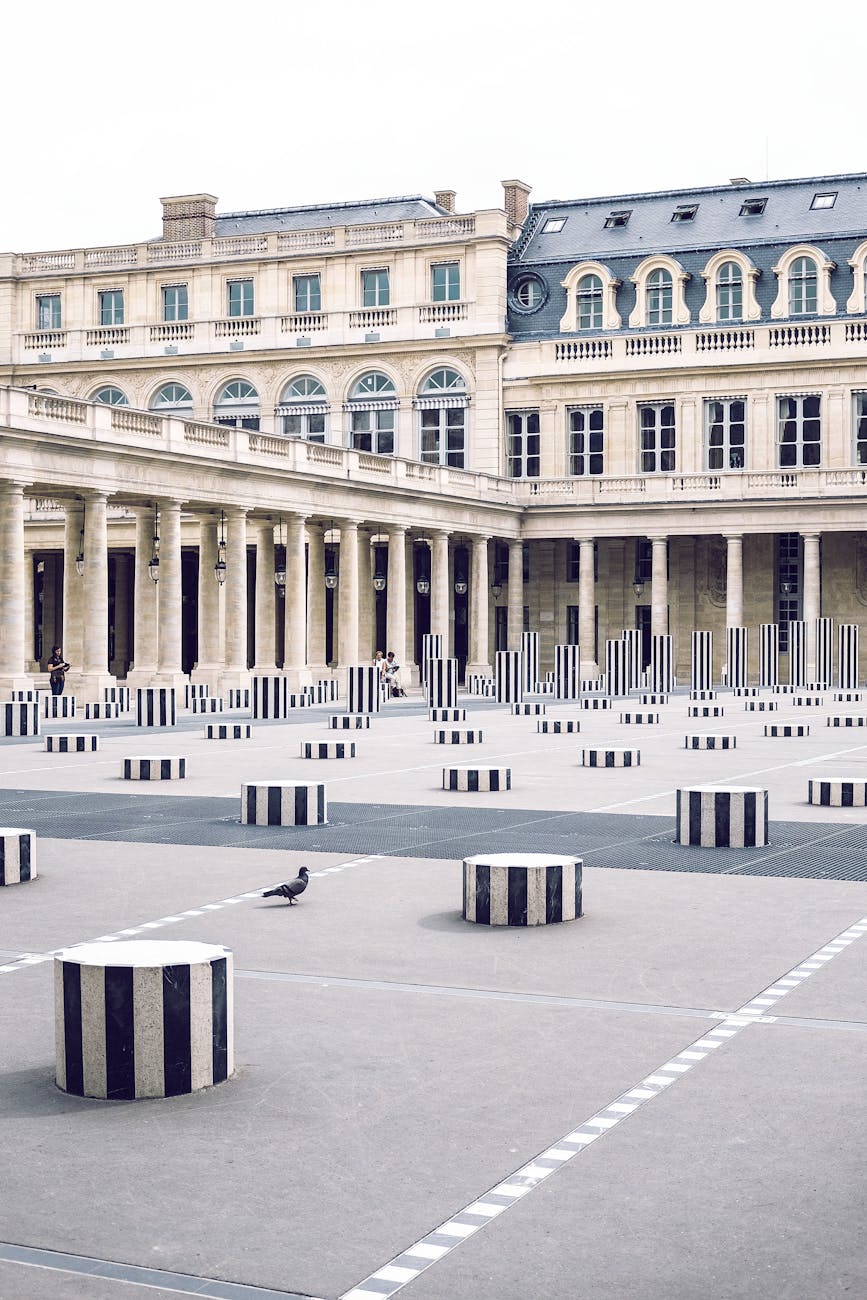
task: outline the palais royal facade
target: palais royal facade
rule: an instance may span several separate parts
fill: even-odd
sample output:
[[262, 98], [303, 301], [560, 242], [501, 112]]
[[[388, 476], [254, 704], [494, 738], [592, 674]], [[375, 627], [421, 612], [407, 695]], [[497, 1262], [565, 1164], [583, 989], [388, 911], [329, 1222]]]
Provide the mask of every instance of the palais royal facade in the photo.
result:
[[640, 628], [646, 662], [651, 634], [672, 633], [677, 672], [687, 675], [692, 629], [713, 630], [716, 675], [724, 666], [727, 627], [750, 627], [750, 680], [757, 679], [759, 624], [778, 624], [784, 654], [789, 621], [807, 620], [807, 658], [816, 660], [815, 618], [860, 624], [867, 606], [867, 174], [755, 183], [740, 177], [720, 187], [529, 204], [530, 186], [505, 180], [502, 208], [458, 214], [453, 193], [221, 215], [211, 194], [163, 198], [162, 235], [129, 245], [0, 255], [0, 687], [20, 688], [40, 679], [55, 642], [72, 665], [68, 689], [87, 701], [118, 679], [137, 685], [201, 681], [220, 691], [280, 667], [298, 685], [392, 648], [410, 676], [424, 632], [440, 632], [465, 673], [489, 673], [494, 650], [519, 646], [522, 629], [540, 632], [540, 669], [551, 669], [556, 643], [580, 644], [583, 675], [596, 675], [606, 639]]

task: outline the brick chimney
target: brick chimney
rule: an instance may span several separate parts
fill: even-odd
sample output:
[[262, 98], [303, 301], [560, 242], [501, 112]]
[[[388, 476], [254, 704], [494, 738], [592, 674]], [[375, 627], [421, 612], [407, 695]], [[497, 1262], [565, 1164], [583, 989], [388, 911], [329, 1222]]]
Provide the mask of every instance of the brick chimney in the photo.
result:
[[160, 200], [163, 206], [163, 240], [169, 242], [176, 242], [213, 237], [215, 229], [215, 214], [217, 198], [209, 194], [199, 194], [165, 197]]
[[455, 211], [456, 192], [452, 190], [436, 190], [434, 196], [436, 205], [452, 215]]
[[528, 213], [528, 200], [532, 187], [519, 180], [504, 180], [502, 184], [504, 189], [504, 205], [507, 217], [512, 224], [523, 225]]

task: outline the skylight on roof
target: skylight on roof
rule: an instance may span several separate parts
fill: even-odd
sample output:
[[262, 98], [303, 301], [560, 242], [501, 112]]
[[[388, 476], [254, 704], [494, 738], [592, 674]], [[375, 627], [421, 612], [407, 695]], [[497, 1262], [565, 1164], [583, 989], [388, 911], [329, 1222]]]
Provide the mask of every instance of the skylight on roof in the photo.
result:
[[767, 202], [767, 196], [746, 199], [742, 204], [739, 213], [740, 216], [750, 216], [759, 215], [764, 212]]
[[567, 219], [558, 217], [556, 218], [548, 218], [542, 228], [541, 234], [552, 233], [557, 233], [562, 230]]
[[811, 209], [828, 209], [833, 208], [837, 197], [837, 192], [824, 192], [814, 194], [811, 204]]
[[672, 214], [671, 219], [672, 222], [685, 222], [692, 221], [695, 217], [698, 210], [698, 204], [690, 204], [686, 205], [678, 205]]
[[605, 228], [621, 227], [627, 224], [633, 211], [631, 210], [615, 210], [610, 212], [604, 223]]

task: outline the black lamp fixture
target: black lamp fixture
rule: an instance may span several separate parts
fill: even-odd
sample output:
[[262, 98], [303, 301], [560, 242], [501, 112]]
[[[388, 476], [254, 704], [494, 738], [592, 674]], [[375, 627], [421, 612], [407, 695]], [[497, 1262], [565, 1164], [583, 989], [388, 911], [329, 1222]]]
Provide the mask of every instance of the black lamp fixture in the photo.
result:
[[[326, 552], [326, 569], [324, 579], [326, 589], [333, 590], [337, 588], [338, 582], [338, 575], [334, 563], [334, 550], [332, 545], [331, 550]], [[329, 532], [333, 532], [333, 519], [329, 526]]]
[[501, 596], [503, 588], [503, 583], [498, 579], [496, 577], [494, 581], [491, 585], [491, 592], [495, 601], [496, 602]]
[[[455, 555], [456, 561], [456, 569], [454, 585], [454, 591], [456, 595], [461, 596], [466, 595], [468, 588], [468, 584], [462, 566], [460, 570], [457, 569], [457, 557], [458, 551], [463, 551], [463, 546], [464, 540], [462, 536], [458, 538]], [[463, 559], [461, 563], [463, 567]]]
[[[427, 566], [429, 563], [429, 559], [425, 561], [425, 570], [418, 578], [416, 584], [416, 589], [419, 595], [425, 597], [429, 596], [430, 588], [429, 570]], [[423, 535], [419, 540], [427, 547], [427, 539]]]
[[214, 567], [214, 575], [217, 582], [221, 587], [226, 581], [227, 570], [226, 557], [225, 515], [223, 510], [221, 510], [220, 525], [220, 533], [217, 544], [218, 548], [218, 557]]
[[387, 577], [386, 572], [381, 568], [382, 558], [385, 548], [381, 546], [374, 546], [374, 571], [372, 581], [374, 590], [379, 593], [385, 590], [387, 585]]
[[86, 503], [83, 507], [82, 518], [82, 524], [80, 529], [79, 548], [75, 561], [75, 566], [78, 576], [83, 576], [85, 567], [84, 544], [84, 527], [86, 520]]
[[285, 547], [284, 548], [282, 529], [282, 516], [280, 516], [278, 526], [278, 548], [277, 552], [274, 579], [279, 594], [285, 594], [286, 574]]
[[154, 583], [158, 583], [159, 579], [159, 548], [160, 544], [159, 529], [159, 515], [157, 503], [154, 504], [154, 529], [152, 541], [152, 556], [148, 566], [148, 572], [149, 576]]
[[636, 598], [640, 598], [644, 591], [644, 582], [637, 574], [632, 585], [633, 592]]
[[780, 581], [780, 593], [785, 596], [791, 595], [794, 589], [794, 583], [788, 580]]

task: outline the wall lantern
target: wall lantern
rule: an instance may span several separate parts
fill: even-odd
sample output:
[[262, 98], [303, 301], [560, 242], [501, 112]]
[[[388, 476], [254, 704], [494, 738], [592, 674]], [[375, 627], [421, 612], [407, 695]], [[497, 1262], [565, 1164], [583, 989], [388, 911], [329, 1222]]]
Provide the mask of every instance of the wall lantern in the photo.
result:
[[220, 527], [220, 533], [217, 544], [218, 548], [218, 558], [214, 568], [214, 575], [217, 583], [221, 586], [226, 582], [227, 566], [225, 557], [226, 551], [225, 522], [225, 515], [223, 510], [221, 510]]
[[[332, 591], [338, 587], [338, 574], [335, 567], [334, 560], [334, 550], [333, 545], [330, 549], [326, 551], [326, 569], [324, 578], [325, 588]], [[329, 525], [329, 532], [333, 532], [333, 519]]]
[[633, 592], [636, 598], [640, 598], [644, 591], [645, 583], [639, 578], [637, 576], [632, 585]]
[[274, 580], [279, 593], [285, 595], [286, 573], [285, 551], [282, 532], [282, 515], [279, 519], [278, 532], [278, 548], [274, 576]]
[[154, 531], [152, 541], [152, 556], [148, 566], [148, 572], [149, 576], [154, 583], [158, 583], [159, 579], [159, 551], [160, 541], [158, 525], [159, 521], [158, 505], [154, 505]]
[[491, 592], [495, 601], [499, 599], [502, 593], [503, 585], [499, 580], [495, 580], [491, 585]]

